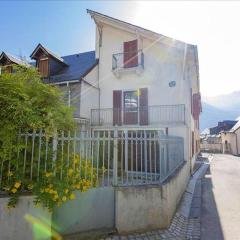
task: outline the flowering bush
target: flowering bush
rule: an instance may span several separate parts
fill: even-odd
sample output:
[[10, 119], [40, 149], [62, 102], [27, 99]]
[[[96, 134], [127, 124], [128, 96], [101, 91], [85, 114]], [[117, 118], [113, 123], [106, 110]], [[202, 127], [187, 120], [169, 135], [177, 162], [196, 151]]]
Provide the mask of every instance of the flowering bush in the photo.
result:
[[50, 170], [46, 171], [41, 169], [41, 178], [37, 180], [37, 179], [31, 181], [26, 179], [21, 181], [18, 172], [9, 172], [8, 179], [5, 183], [4, 190], [8, 192], [11, 197], [8, 203], [8, 208], [15, 207], [19, 198], [21, 192], [32, 192], [36, 198], [34, 200], [35, 206], [41, 206], [45, 207], [51, 212], [55, 206], [61, 207], [60, 206], [69, 200], [74, 200], [76, 196], [75, 196], [74, 190], [79, 190], [83, 192], [87, 191], [90, 187], [94, 187], [97, 185], [96, 170], [92, 168], [91, 164], [89, 160], [81, 159], [79, 155], [74, 155], [68, 163], [62, 164], [62, 162], [57, 159], [55, 166]]

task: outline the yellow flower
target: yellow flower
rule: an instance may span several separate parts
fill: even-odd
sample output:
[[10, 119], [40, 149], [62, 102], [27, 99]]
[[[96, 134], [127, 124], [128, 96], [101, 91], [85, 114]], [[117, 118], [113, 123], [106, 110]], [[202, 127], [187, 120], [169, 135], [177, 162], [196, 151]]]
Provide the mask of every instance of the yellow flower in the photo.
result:
[[82, 190], [83, 192], [87, 191], [87, 187], [85, 186], [83, 186]]
[[65, 197], [64, 195], [62, 198], [62, 202], [63, 200], [65, 202], [67, 199], [66, 195]]
[[50, 172], [46, 172], [45, 176], [48, 177], [52, 176], [52, 173]]
[[80, 189], [80, 184], [79, 183], [75, 185], [76, 189]]
[[68, 197], [72, 200], [74, 200], [76, 198], [75, 194], [71, 193], [72, 194]]
[[67, 190], [66, 188], [64, 192], [67, 194], [69, 192], [68, 188]]
[[68, 176], [71, 176], [73, 173], [73, 169], [70, 168], [68, 171]]
[[32, 190], [33, 189], [33, 185], [31, 184], [29, 184], [28, 187], [29, 190]]
[[49, 188], [45, 188], [44, 190], [45, 192], [49, 192], [50, 189]]
[[15, 189], [14, 187], [11, 191], [12, 193], [16, 193], [17, 191], [16, 187]]
[[53, 201], [56, 201], [58, 199], [58, 195], [54, 195], [53, 197]]
[[8, 177], [9, 175], [9, 177], [13, 175], [13, 172], [11, 171], [9, 171], [7, 175]]
[[14, 187], [18, 189], [21, 185], [21, 182], [16, 182], [14, 185]]

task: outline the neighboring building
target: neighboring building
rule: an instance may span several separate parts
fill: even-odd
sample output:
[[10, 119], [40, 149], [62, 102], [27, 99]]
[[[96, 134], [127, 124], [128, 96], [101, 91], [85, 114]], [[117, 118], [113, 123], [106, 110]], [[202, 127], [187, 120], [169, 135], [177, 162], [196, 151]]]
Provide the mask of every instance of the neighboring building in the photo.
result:
[[2, 52], [0, 56], [0, 74], [4, 72], [7, 73], [12, 73], [14, 69], [13, 68], [14, 65], [26, 66], [30, 66], [27, 62], [16, 57], [10, 54], [8, 54], [4, 52]]
[[240, 121], [239, 121], [228, 131], [223, 131], [221, 132], [221, 136], [223, 148], [223, 153], [230, 153], [234, 155], [240, 155]]
[[98, 107], [98, 93], [99, 89], [96, 81], [97, 69], [98, 61], [95, 56], [95, 52], [93, 51], [81, 53], [60, 57], [48, 49], [44, 47], [39, 43], [31, 55], [31, 59], [35, 60], [35, 66], [43, 77], [43, 81], [46, 83], [55, 85], [59, 86], [61, 90], [65, 92], [65, 101], [68, 106], [73, 106], [75, 110], [74, 113], [74, 118], [82, 124], [86, 124], [90, 122], [90, 109]]
[[199, 117], [201, 110], [201, 100], [199, 82], [198, 55], [196, 46], [179, 41], [131, 24], [90, 10], [87, 10], [96, 24], [96, 58], [99, 59], [97, 83], [100, 89], [99, 93], [99, 106], [92, 110], [91, 115], [91, 124], [94, 131], [100, 131], [117, 129], [124, 131], [139, 130], [140, 132], [161, 134], [184, 137], [185, 145], [185, 159], [193, 166], [195, 158], [198, 153], [200, 148], [199, 129]]
[[218, 125], [215, 127], [213, 127], [209, 129], [210, 131], [210, 135], [214, 135], [218, 134], [222, 131], [229, 131], [237, 122], [238, 121], [230, 120], [225, 120], [221, 122], [218, 122]]

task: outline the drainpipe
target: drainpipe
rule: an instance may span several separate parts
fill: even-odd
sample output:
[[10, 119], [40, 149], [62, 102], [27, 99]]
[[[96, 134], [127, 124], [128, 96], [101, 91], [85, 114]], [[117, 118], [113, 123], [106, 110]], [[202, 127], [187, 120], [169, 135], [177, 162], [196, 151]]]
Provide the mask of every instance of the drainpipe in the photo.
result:
[[239, 155], [238, 148], [238, 144], [237, 135], [235, 131], [234, 135], [235, 133], [236, 141], [236, 147], [237, 155]]

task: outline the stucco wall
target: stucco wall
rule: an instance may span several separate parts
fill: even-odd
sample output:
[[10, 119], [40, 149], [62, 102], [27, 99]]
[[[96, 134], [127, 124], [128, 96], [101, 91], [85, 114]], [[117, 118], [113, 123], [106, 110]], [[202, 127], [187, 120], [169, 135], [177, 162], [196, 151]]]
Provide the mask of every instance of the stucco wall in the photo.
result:
[[9, 197], [4, 198], [0, 198], [0, 240], [25, 240], [40, 239], [44, 240], [51, 239], [49, 235], [45, 233], [50, 232], [51, 228], [51, 214], [46, 210], [41, 209], [43, 208], [38, 208], [34, 207], [33, 200], [33, 196], [24, 196], [19, 198], [19, 202], [16, 208], [8, 210], [6, 207], [9, 200]]
[[186, 164], [173, 176], [166, 183], [161, 186], [150, 186], [128, 187], [122, 187], [116, 189], [116, 216], [115, 221], [117, 230], [121, 233], [127, 233], [137, 231], [141, 231], [155, 229], [164, 228], [168, 227], [175, 212], [182, 195], [186, 188], [190, 173], [188, 164], [184, 163]]
[[101, 188], [91, 189], [86, 192], [76, 192], [76, 199], [68, 202], [61, 207], [54, 209], [53, 216], [53, 224], [57, 227], [57, 231], [63, 234], [69, 234], [88, 231], [92, 230], [107, 229], [114, 229], [114, 189], [111, 187]]
[[[235, 133], [229, 132], [225, 132], [221, 133], [222, 144], [223, 148], [223, 153], [228, 153], [232, 153], [233, 155], [237, 155], [237, 148], [236, 141], [236, 137]], [[230, 152], [228, 148], [226, 148], [226, 143], [225, 145], [226, 140], [227, 142], [230, 146]]]

